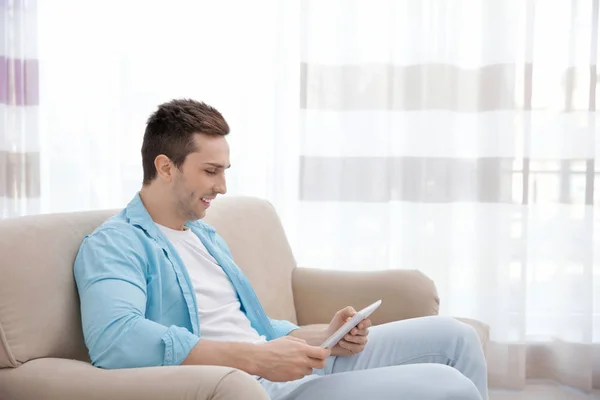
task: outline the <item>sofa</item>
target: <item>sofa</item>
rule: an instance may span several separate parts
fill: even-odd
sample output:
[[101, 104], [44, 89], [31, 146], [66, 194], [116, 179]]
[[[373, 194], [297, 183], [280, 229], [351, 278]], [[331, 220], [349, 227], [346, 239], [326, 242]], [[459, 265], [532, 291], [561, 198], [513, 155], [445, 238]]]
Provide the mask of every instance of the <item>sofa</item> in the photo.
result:
[[[232, 368], [212, 366], [178, 366], [104, 370], [90, 364], [81, 329], [78, 296], [73, 276], [73, 262], [82, 239], [118, 210], [107, 210], [31, 216], [0, 220], [0, 400], [115, 399], [130, 400], [187, 399], [191, 400], [262, 399], [268, 398], [256, 380], [244, 372]], [[391, 270], [372, 272], [347, 272], [322, 269], [325, 265], [302, 267], [297, 265], [276, 212], [269, 202], [255, 198], [226, 196], [214, 201], [205, 218], [226, 240], [238, 264], [248, 276], [269, 317], [286, 319], [300, 325], [328, 323], [335, 312], [349, 304], [359, 309], [380, 298], [384, 300], [382, 306], [371, 316], [374, 325], [397, 320], [438, 314], [439, 301], [434, 282], [416, 270]], [[488, 327], [477, 321], [464, 319], [478, 331], [485, 349], [488, 338]]]

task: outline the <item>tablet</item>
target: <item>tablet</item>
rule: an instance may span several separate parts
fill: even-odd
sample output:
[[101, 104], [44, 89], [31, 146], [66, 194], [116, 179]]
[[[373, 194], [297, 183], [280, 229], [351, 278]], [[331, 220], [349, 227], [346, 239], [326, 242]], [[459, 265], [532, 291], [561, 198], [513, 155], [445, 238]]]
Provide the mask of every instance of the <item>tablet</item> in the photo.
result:
[[320, 347], [325, 348], [331, 349], [349, 332], [363, 320], [370, 315], [379, 307], [383, 300], [378, 300], [378, 301], [368, 306], [356, 313], [353, 317], [322, 343]]

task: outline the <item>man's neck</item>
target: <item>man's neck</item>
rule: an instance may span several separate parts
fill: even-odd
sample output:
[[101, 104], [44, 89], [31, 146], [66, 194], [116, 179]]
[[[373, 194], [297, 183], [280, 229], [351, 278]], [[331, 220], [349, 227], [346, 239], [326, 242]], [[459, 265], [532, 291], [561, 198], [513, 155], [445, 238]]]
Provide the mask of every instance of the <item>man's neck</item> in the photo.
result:
[[140, 196], [141, 200], [152, 219], [156, 223], [175, 230], [184, 230], [185, 219], [180, 217], [175, 210], [174, 204], [171, 199], [164, 196], [164, 192], [151, 184], [143, 187], [140, 191]]

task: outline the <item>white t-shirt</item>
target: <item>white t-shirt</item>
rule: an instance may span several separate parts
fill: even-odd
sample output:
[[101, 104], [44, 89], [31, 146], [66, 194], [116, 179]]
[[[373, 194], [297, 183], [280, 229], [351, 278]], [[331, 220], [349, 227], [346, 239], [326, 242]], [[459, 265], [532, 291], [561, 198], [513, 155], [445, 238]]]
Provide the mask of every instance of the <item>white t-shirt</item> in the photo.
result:
[[266, 342], [265, 337], [260, 335], [251, 325], [249, 320], [241, 310], [241, 306], [235, 291], [229, 279], [223, 270], [209, 253], [199, 238], [188, 227], [183, 231], [174, 230], [164, 226], [157, 224], [159, 228], [167, 237], [173, 245], [184, 263], [192, 282], [197, 299], [201, 338], [207, 340], [258, 343]]

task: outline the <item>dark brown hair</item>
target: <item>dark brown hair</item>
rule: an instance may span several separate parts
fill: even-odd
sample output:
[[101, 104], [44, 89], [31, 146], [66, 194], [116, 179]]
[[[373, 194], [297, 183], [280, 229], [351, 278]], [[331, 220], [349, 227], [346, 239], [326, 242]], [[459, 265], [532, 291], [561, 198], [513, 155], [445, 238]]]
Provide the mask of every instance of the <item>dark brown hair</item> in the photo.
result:
[[189, 99], [176, 99], [158, 106], [157, 110], [148, 118], [141, 151], [143, 168], [143, 184], [147, 185], [156, 177], [157, 173], [154, 163], [157, 156], [164, 154], [179, 168], [184, 162], [189, 153], [196, 151], [194, 139], [194, 134], [203, 134], [211, 136], [226, 136], [229, 132], [229, 126], [219, 111], [204, 103]]

